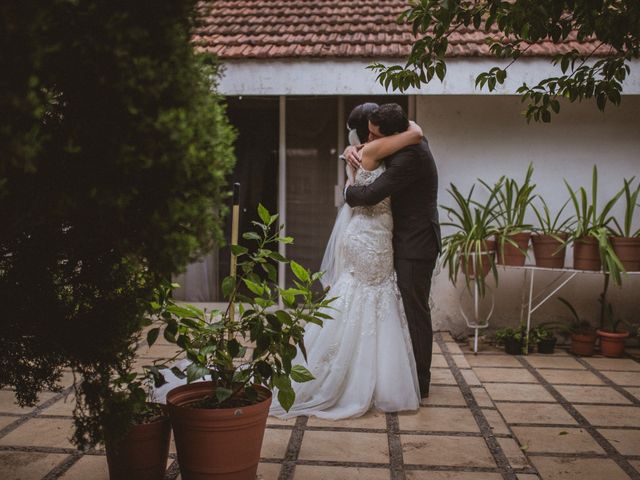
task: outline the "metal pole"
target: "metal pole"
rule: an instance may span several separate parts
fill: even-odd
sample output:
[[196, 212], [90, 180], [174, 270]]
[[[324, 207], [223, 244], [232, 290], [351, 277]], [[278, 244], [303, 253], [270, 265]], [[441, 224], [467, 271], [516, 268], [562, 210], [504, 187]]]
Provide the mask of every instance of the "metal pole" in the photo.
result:
[[[231, 246], [238, 245], [239, 216], [240, 186], [240, 183], [234, 183], [233, 188], [232, 224], [231, 237]], [[230, 269], [230, 275], [235, 278], [237, 271], [237, 258], [232, 249], [231, 248]], [[230, 323], [234, 323], [235, 313], [235, 299], [232, 295], [230, 299], [231, 304], [229, 308], [229, 319]]]

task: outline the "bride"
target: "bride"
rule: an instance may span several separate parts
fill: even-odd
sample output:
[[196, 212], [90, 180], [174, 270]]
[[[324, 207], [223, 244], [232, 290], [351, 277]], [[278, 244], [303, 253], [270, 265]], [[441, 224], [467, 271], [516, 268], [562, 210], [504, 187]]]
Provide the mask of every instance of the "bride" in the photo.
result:
[[[385, 412], [415, 410], [420, 406], [420, 396], [415, 363], [409, 331], [393, 265], [392, 234], [393, 225], [390, 200], [387, 198], [375, 206], [350, 208], [346, 203], [339, 213], [325, 253], [321, 269], [326, 272], [322, 282], [331, 287], [328, 296], [338, 298], [332, 303], [331, 320], [325, 320], [323, 328], [309, 323], [305, 329], [306, 363], [300, 351], [293, 363], [306, 365], [315, 377], [312, 381], [293, 385], [296, 393], [295, 403], [287, 413], [280, 405], [274, 393], [270, 414], [284, 419], [302, 415], [333, 419], [362, 416], [372, 407]], [[422, 137], [422, 129], [412, 122], [406, 132], [369, 141], [360, 149], [362, 165], [357, 171], [347, 170], [350, 183], [357, 185], [369, 185], [385, 170], [382, 159], [409, 145], [419, 143]], [[348, 124], [350, 145], [357, 145], [369, 139], [368, 116], [378, 105], [369, 103], [357, 106], [350, 114]]]

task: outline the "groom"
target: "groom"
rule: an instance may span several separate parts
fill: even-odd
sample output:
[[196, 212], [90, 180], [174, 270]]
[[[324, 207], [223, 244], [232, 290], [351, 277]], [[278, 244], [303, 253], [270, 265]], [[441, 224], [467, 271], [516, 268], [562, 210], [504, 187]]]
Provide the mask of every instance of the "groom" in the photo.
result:
[[[429, 300], [432, 272], [441, 249], [440, 230], [437, 207], [438, 176], [434, 160], [427, 141], [425, 137], [419, 144], [408, 146], [385, 159], [386, 171], [369, 186], [349, 186], [346, 190], [346, 201], [351, 207], [373, 205], [390, 196], [394, 225], [393, 236], [394, 264], [408, 322], [417, 369], [421, 397], [428, 397], [429, 391], [433, 336]], [[409, 123], [406, 115], [398, 103], [382, 104], [369, 115], [369, 141], [407, 130]], [[354, 148], [344, 152], [348, 162], [355, 167], [359, 166], [359, 158]]]

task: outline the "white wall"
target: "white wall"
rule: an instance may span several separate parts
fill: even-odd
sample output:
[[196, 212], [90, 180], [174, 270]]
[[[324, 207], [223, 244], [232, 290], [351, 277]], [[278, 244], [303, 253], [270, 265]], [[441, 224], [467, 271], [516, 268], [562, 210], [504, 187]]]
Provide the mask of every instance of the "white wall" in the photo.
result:
[[[439, 203], [452, 204], [446, 190], [452, 181], [465, 193], [478, 177], [492, 182], [503, 174], [521, 179], [530, 161], [535, 165], [534, 179], [538, 191], [552, 207], [558, 208], [568, 197], [562, 179], [566, 178], [573, 187], [590, 186], [592, 165], [597, 164], [600, 178], [600, 199], [609, 196], [620, 188], [624, 177], [640, 176], [640, 96], [624, 96], [622, 105], [618, 108], [608, 106], [604, 113], [599, 112], [593, 103], [563, 104], [561, 112], [550, 124], [527, 124], [522, 114], [523, 106], [516, 96], [433, 95], [417, 97], [417, 118], [428, 138], [439, 169], [440, 190]], [[470, 305], [463, 281], [459, 280], [457, 288], [450, 283], [445, 270], [435, 276], [432, 292], [434, 328], [460, 333], [468, 331], [458, 309], [460, 297], [468, 310]], [[491, 326], [517, 325], [523, 281], [522, 272], [506, 272], [501, 275], [499, 287], [495, 290], [496, 307]], [[581, 274], [562, 290], [561, 294], [577, 305], [579, 311], [596, 323], [599, 311], [597, 298], [602, 286], [602, 276], [597, 274]], [[623, 288], [611, 288], [610, 297], [618, 313], [632, 320], [640, 321], [640, 275], [624, 280]], [[534, 314], [533, 323], [566, 317], [564, 307], [554, 298]], [[539, 272], [538, 288], [554, 276]], [[573, 258], [569, 256], [567, 265], [571, 265]]]

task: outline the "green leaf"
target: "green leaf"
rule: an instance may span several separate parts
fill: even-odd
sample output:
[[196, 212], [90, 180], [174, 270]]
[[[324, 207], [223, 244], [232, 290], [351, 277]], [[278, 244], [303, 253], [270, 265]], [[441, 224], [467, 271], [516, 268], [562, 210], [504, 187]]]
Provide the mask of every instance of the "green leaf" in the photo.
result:
[[147, 342], [149, 346], [150, 347], [154, 344], [158, 337], [160, 332], [160, 328], [152, 328], [147, 334]]
[[293, 405], [295, 398], [295, 393], [290, 386], [286, 388], [279, 389], [278, 394], [278, 400], [283, 409], [288, 412]]
[[271, 222], [271, 216], [266, 208], [260, 203], [259, 202], [258, 209], [258, 213], [262, 221], [265, 225], [269, 225]]
[[231, 245], [230, 248], [232, 253], [236, 256], [240, 256], [245, 254], [248, 253], [248, 249], [246, 247], [239, 245]]
[[230, 398], [233, 392], [231, 389], [221, 387], [217, 387], [216, 390], [216, 397], [219, 403], [223, 403], [225, 401], [229, 398]]
[[293, 365], [291, 372], [291, 377], [295, 382], [302, 383], [312, 380], [315, 378], [312, 374], [308, 369], [301, 365]]
[[259, 235], [255, 232], [247, 232], [243, 234], [243, 238], [249, 240], [253, 240], [260, 241], [261, 239], [260, 235]]
[[257, 283], [245, 278], [243, 280], [248, 289], [252, 292], [257, 295], [263, 295], [264, 293], [264, 287], [261, 285]]
[[190, 383], [194, 381], [202, 378], [209, 374], [209, 370], [205, 367], [196, 363], [191, 363], [186, 370], [187, 378], [187, 382]]
[[296, 262], [292, 260], [291, 260], [290, 264], [291, 268], [292, 271], [297, 278], [302, 281], [308, 281], [309, 279], [309, 273], [306, 269]]
[[226, 276], [228, 277], [225, 277], [222, 283], [222, 291], [223, 295], [225, 298], [229, 298], [234, 289], [236, 284], [236, 280], [235, 277], [231, 276]]

